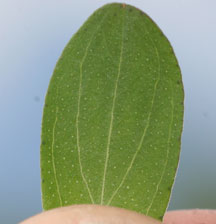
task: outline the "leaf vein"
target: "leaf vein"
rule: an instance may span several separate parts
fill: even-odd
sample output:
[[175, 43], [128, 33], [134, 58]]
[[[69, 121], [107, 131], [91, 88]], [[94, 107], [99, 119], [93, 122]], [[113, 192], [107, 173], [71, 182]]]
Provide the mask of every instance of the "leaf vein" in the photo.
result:
[[165, 172], [168, 162], [169, 155], [170, 149], [171, 133], [173, 123], [174, 111], [174, 107], [173, 96], [171, 102], [172, 109], [171, 122], [170, 120], [169, 132], [167, 146], [166, 160], [164, 166], [161, 177], [159, 180], [158, 184], [157, 184], [155, 193], [154, 194], [151, 202], [148, 208], [147, 209], [146, 215], [148, 215], [150, 211], [157, 194], [161, 183], [163, 179]]
[[86, 187], [90, 198], [92, 203], [94, 204], [94, 200], [89, 187], [86, 179], [83, 172], [83, 169], [81, 161], [81, 157], [80, 142], [80, 133], [79, 126], [80, 108], [80, 104], [82, 92], [82, 87], [83, 69], [83, 65], [87, 56], [89, 49], [95, 34], [98, 30], [104, 20], [106, 16], [104, 16], [100, 23], [97, 27], [96, 30], [91, 37], [91, 38], [87, 46], [83, 57], [80, 63], [80, 78], [78, 94], [78, 106], [76, 118], [76, 126], [77, 140], [78, 158], [80, 169], [81, 176]]
[[107, 145], [106, 154], [104, 170], [103, 180], [102, 184], [101, 199], [101, 204], [105, 203], [104, 202], [104, 194], [105, 188], [106, 176], [108, 163], [109, 159], [109, 155], [111, 139], [113, 127], [114, 113], [116, 101], [117, 92], [118, 86], [121, 70], [122, 61], [123, 53], [123, 47], [124, 29], [124, 23], [123, 21], [122, 30], [122, 38], [120, 54], [118, 69], [117, 77], [116, 79], [114, 91], [113, 100], [111, 111], [111, 116], [109, 129], [108, 136]]
[[60, 193], [59, 184], [57, 179], [56, 168], [55, 163], [54, 152], [55, 136], [55, 131], [58, 118], [57, 119], [58, 107], [56, 107], [56, 117], [54, 123], [52, 135], [52, 146], [51, 150], [52, 156], [52, 167], [53, 165], [54, 178], [56, 183], [57, 193], [59, 198], [60, 204], [61, 208], [63, 204], [62, 201]]
[[158, 77], [155, 83], [154, 88], [153, 95], [151, 103], [150, 111], [147, 119], [147, 123], [145, 128], [144, 129], [143, 134], [141, 138], [140, 142], [137, 149], [134, 154], [128, 168], [127, 169], [125, 174], [123, 177], [121, 182], [117, 188], [112, 195], [107, 204], [107, 205], [111, 205], [110, 204], [117, 193], [124, 183], [130, 171], [133, 166], [134, 163], [137, 156], [137, 155], [141, 149], [147, 131], [150, 123], [150, 119], [152, 114], [152, 111], [155, 100], [156, 92], [157, 88], [160, 78], [161, 68], [159, 54], [157, 48], [154, 43], [147, 30], [146, 28], [146, 31], [149, 36], [149, 40], [150, 39], [153, 45], [157, 56], [158, 62]]

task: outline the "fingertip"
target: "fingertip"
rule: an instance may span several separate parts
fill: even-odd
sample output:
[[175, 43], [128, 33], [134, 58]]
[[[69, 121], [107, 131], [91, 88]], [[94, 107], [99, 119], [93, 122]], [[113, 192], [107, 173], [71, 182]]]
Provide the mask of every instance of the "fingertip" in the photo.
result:
[[107, 206], [95, 205], [72, 205], [74, 206], [69, 206], [55, 209], [44, 212], [41, 213], [24, 221], [19, 224], [78, 224], [132, 224], [136, 223], [137, 224], [159, 224], [162, 223], [152, 218], [135, 212], [120, 208]]

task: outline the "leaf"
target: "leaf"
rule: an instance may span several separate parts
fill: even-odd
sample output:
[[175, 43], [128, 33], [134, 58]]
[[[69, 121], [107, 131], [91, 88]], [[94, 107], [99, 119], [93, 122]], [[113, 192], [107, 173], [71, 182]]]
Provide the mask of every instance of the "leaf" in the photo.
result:
[[55, 68], [49, 87], [45, 102], [42, 127], [41, 162], [42, 192], [43, 208], [47, 210], [52, 208], [74, 204], [90, 203], [115, 206], [133, 210], [156, 218], [161, 219], [167, 207], [178, 164], [183, 118], [183, 88], [180, 70], [171, 45], [157, 26], [146, 14], [131, 6], [123, 4], [108, 4], [96, 11], [72, 38], [64, 50]]

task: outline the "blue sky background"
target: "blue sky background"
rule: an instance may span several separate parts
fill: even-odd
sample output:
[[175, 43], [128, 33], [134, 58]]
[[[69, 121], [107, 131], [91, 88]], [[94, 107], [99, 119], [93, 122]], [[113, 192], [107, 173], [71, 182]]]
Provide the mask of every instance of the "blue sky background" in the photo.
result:
[[[97, 0], [39, 0], [35, 1], [23, 0], [0, 0], [0, 144], [0, 223], [15, 223], [41, 211], [40, 173], [39, 160], [40, 136], [41, 121], [44, 99], [50, 78], [56, 62], [67, 42], [93, 11], [104, 4], [113, 1]], [[135, 5], [147, 13], [161, 28], [172, 44], [182, 70], [185, 92], [185, 113], [181, 160], [170, 204], [169, 209], [204, 208], [216, 208], [216, 115], [216, 64], [215, 60], [216, 44], [216, 31], [215, 27], [216, 21], [216, 2], [212, 0], [180, 0], [176, 1], [170, 0], [125, 0], [125, 2]]]

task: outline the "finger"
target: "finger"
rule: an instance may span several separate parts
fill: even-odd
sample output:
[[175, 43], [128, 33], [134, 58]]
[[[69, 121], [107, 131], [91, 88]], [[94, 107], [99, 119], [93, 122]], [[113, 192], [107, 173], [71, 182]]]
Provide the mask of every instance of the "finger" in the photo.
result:
[[161, 222], [135, 212], [124, 209], [114, 207], [95, 205], [74, 205], [72, 206], [64, 207], [51, 210], [47, 211], [35, 216], [30, 218], [20, 224], [160, 224]]
[[208, 210], [194, 209], [192, 210], [187, 210], [171, 211], [166, 213], [164, 217], [164, 223], [167, 224], [195, 224], [199, 223], [206, 224], [216, 224], [216, 210]]

